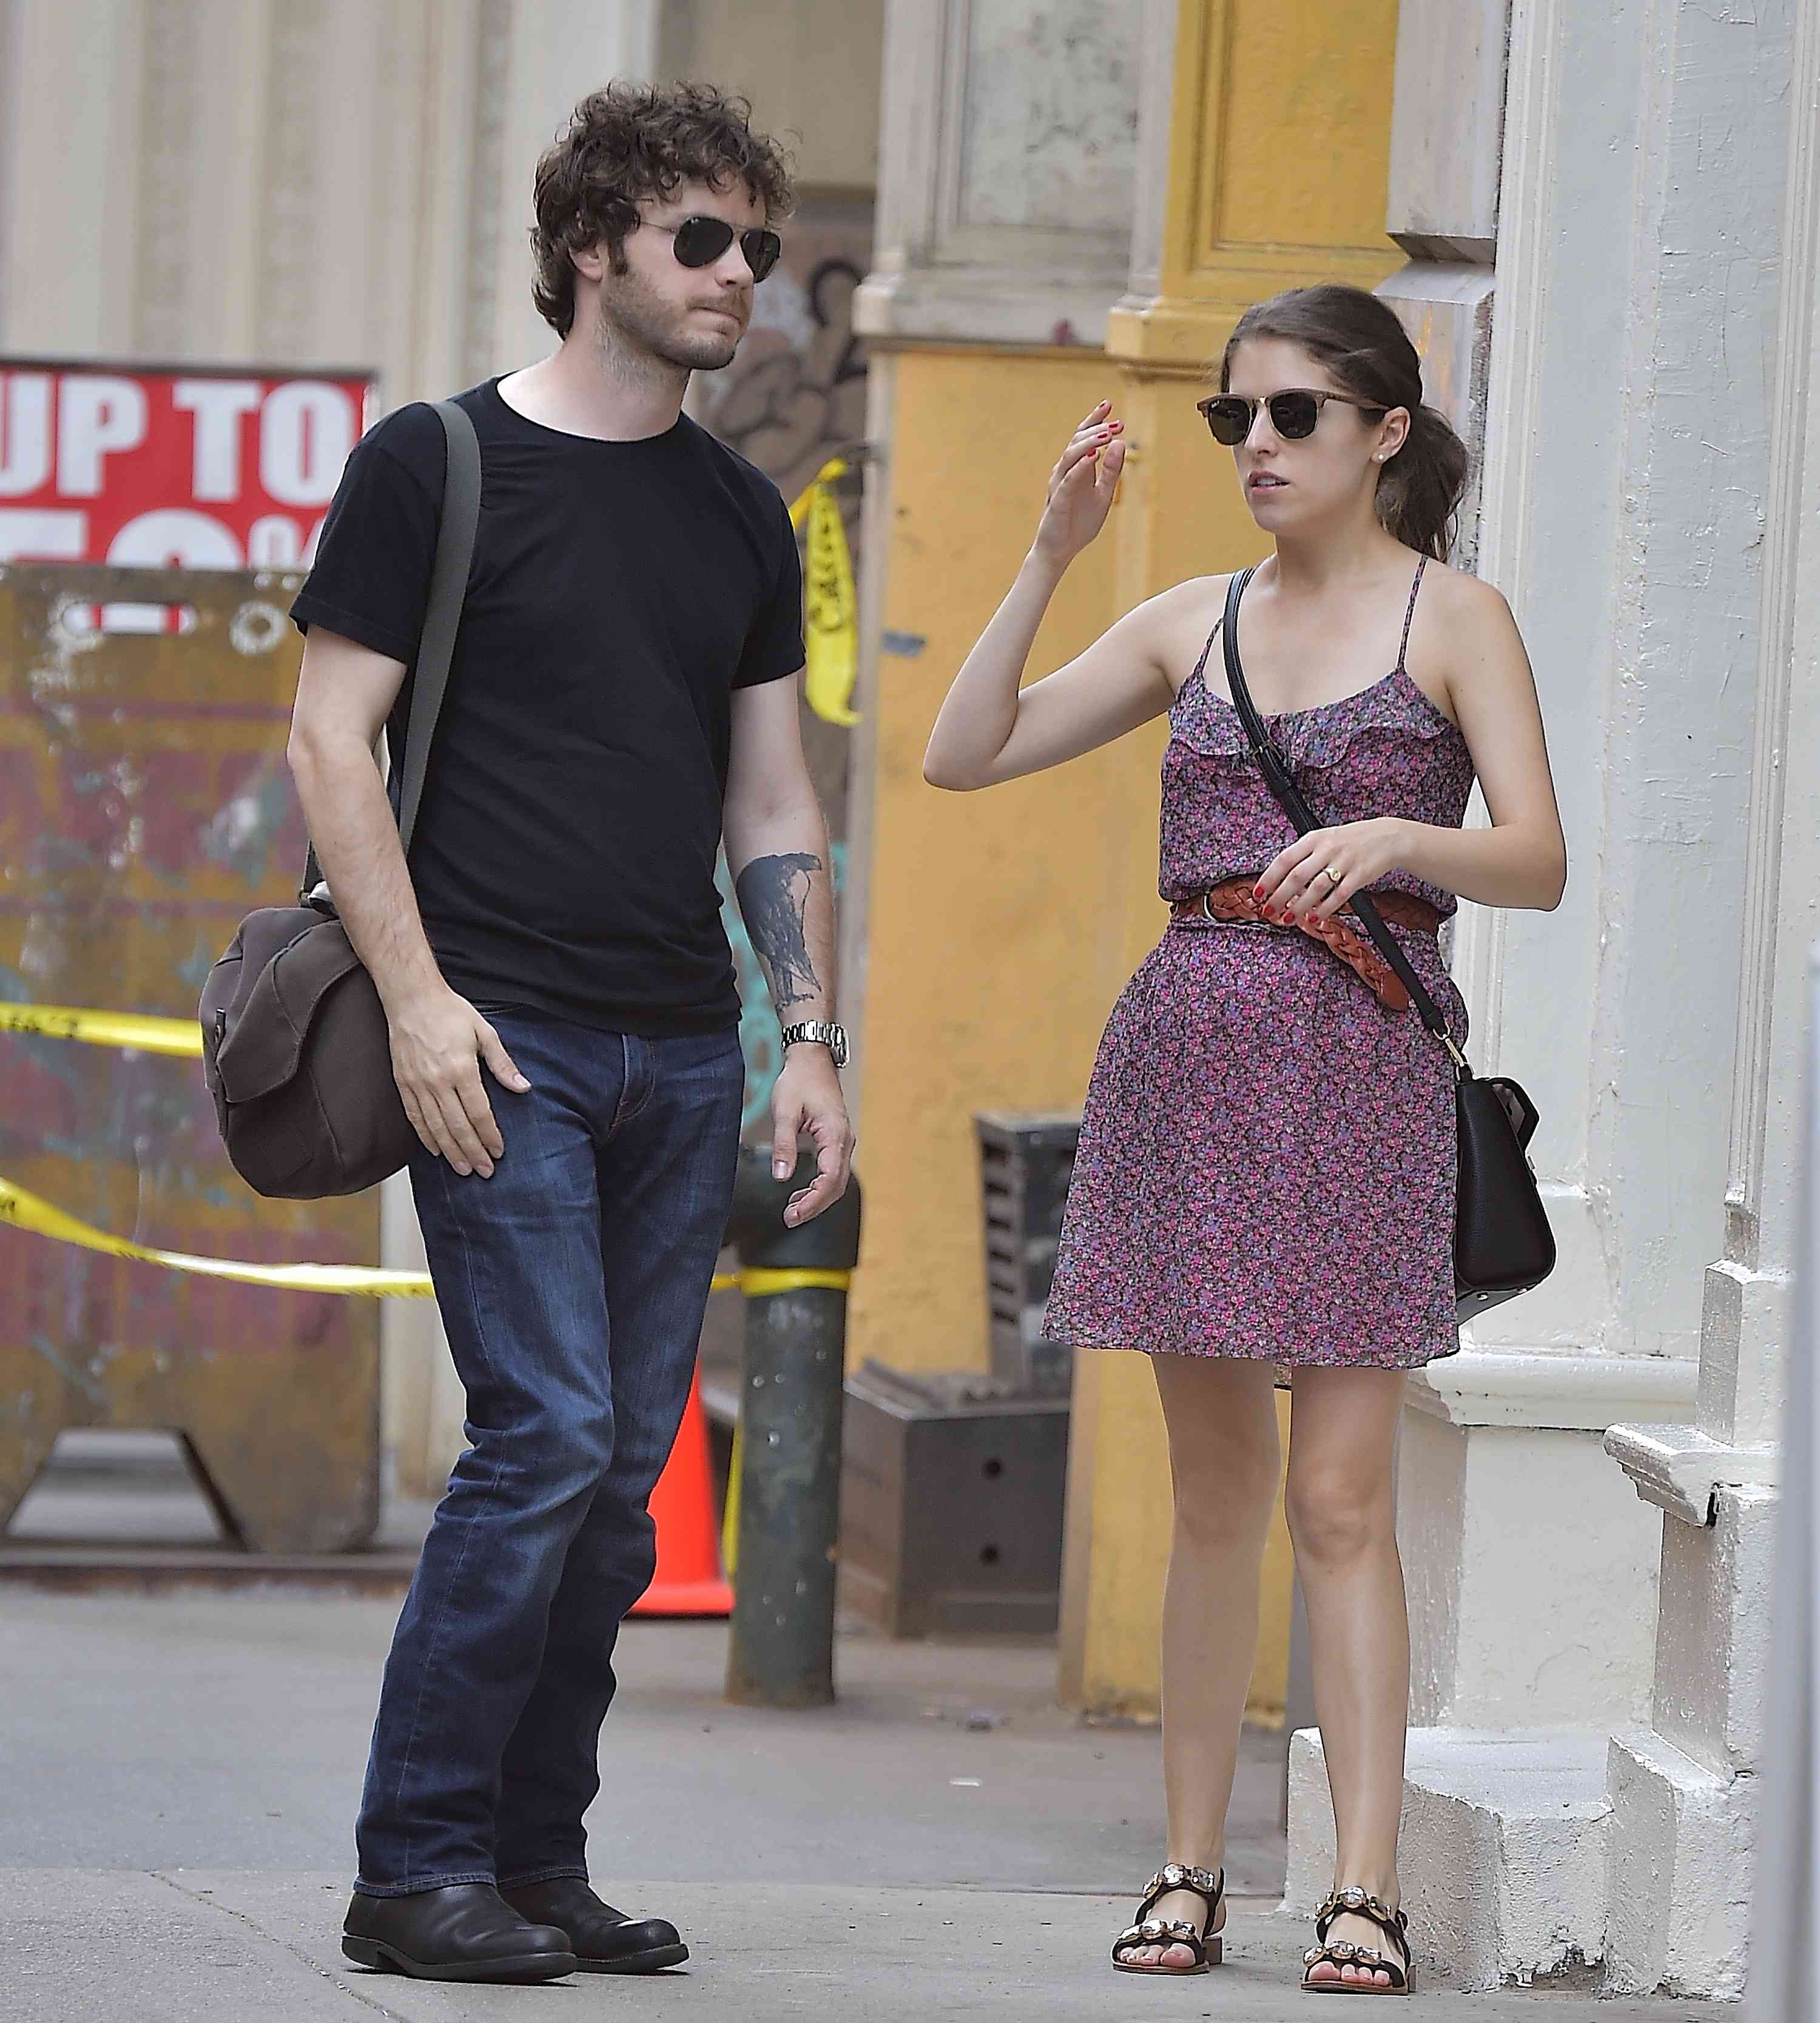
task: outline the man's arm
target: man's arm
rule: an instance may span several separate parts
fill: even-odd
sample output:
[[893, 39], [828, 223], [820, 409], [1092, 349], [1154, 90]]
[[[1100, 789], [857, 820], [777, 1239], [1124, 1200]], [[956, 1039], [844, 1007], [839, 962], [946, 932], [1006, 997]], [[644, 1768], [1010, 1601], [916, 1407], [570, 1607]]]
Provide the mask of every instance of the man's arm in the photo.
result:
[[[830, 1019], [835, 1004], [835, 910], [826, 826], [800, 746], [796, 679], [780, 679], [734, 691], [729, 779], [724, 810], [725, 843], [740, 909], [755, 953], [765, 970], [780, 1025]], [[806, 1130], [817, 1147], [820, 1171], [812, 1186], [791, 1197], [784, 1219], [792, 1227], [813, 1218], [842, 1197], [850, 1176], [853, 1140], [838, 1076], [828, 1048], [806, 1041], [789, 1048], [773, 1099], [773, 1169], [780, 1179], [795, 1171], [799, 1134]]]
[[528, 1088], [489, 1025], [443, 979], [424, 932], [400, 840], [372, 748], [404, 679], [404, 664], [316, 625], [306, 641], [287, 756], [338, 913], [378, 992], [389, 1022], [394, 1074], [408, 1118], [426, 1148], [448, 1159], [456, 1172], [490, 1175], [503, 1147], [477, 1066], [481, 1057], [502, 1084], [520, 1092]]

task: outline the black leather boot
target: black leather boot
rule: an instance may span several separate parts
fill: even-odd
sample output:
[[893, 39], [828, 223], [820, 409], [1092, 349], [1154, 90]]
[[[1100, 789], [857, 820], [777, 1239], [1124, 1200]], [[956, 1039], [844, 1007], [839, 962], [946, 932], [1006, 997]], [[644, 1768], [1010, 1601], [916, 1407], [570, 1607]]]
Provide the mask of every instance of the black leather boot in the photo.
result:
[[661, 1919], [633, 1919], [602, 1901], [583, 1880], [559, 1878], [504, 1890], [505, 1900], [515, 1911], [540, 1925], [554, 1926], [567, 1936], [580, 1972], [650, 1974], [683, 1963], [690, 1955], [674, 1926]]
[[459, 1884], [397, 1897], [354, 1893], [345, 1920], [342, 1951], [346, 1956], [364, 1966], [432, 1981], [539, 1983], [575, 1972], [578, 1963], [563, 1929], [528, 1922], [506, 1903], [492, 1884]]

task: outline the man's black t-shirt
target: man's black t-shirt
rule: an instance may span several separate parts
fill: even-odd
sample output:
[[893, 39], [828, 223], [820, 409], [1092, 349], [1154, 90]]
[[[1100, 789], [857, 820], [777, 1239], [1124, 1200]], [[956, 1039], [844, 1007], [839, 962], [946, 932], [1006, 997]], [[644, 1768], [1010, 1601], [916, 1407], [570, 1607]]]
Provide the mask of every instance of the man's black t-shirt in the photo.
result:
[[[483, 472], [481, 514], [462, 624], [411, 851], [412, 881], [429, 943], [451, 986], [473, 1001], [531, 1005], [590, 1026], [652, 1037], [731, 1028], [740, 1009], [714, 878], [729, 759], [731, 690], [792, 675], [803, 663], [800, 565], [786, 507], [769, 479], [685, 416], [661, 435], [636, 441], [605, 441], [549, 429], [517, 415], [491, 382], [459, 397], [479, 434]], [[291, 609], [300, 628], [317, 624], [409, 666], [415, 659], [431, 576], [446, 461], [445, 437], [433, 408], [416, 403], [382, 419], [355, 448], [327, 518], [310, 576]], [[407, 675], [388, 728], [389, 749], [400, 754], [412, 683]]]

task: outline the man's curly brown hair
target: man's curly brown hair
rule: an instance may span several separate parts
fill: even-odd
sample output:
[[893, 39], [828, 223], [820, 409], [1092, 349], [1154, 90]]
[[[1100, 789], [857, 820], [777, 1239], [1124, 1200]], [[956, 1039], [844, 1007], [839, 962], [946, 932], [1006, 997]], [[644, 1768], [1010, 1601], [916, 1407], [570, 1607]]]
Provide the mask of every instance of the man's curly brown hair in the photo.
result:
[[533, 300], [544, 320], [565, 338], [574, 323], [576, 279], [573, 254], [605, 244], [612, 272], [624, 273], [623, 241], [640, 221], [640, 201], [668, 199], [685, 181], [726, 184], [740, 178], [773, 225], [794, 208], [794, 181], [786, 155], [776, 141], [751, 131], [750, 103], [710, 86], [686, 82], [658, 86], [615, 82], [583, 98], [554, 144], [537, 163], [534, 186]]

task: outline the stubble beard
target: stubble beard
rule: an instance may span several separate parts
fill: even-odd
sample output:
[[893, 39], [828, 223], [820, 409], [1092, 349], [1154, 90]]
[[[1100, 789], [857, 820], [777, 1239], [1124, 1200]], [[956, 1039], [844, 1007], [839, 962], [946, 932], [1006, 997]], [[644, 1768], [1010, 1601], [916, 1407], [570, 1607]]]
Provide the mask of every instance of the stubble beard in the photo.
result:
[[599, 297], [596, 340], [608, 362], [634, 368], [656, 363], [685, 373], [725, 369], [736, 358], [740, 333], [717, 334], [690, 332], [683, 324], [684, 312], [678, 312], [644, 288], [630, 273], [612, 277]]

